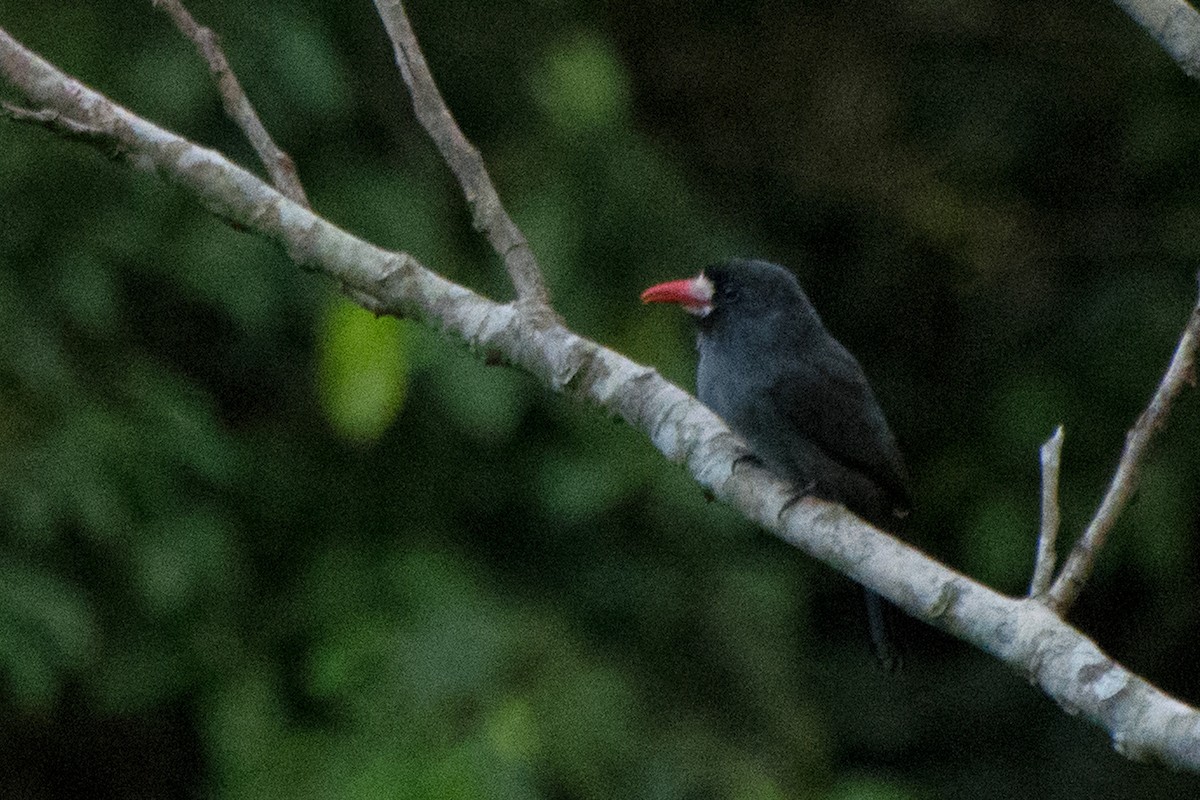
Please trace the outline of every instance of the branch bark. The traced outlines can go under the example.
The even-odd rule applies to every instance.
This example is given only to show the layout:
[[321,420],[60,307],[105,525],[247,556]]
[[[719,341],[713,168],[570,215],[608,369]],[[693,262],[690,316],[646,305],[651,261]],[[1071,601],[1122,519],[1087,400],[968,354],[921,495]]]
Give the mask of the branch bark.
[[1172,58],[1184,73],[1193,78],[1200,80],[1200,14],[1186,0],[1115,0],[1116,4],[1146,30]]
[[889,599],[911,615],[985,650],[1027,677],[1070,713],[1080,714],[1110,732],[1115,747],[1127,756],[1200,773],[1200,714],[1122,667],[1038,601],[1005,597],[862,522],[841,507],[810,498],[795,502],[794,488],[744,459],[746,447],[707,407],[651,369],[575,334],[555,320],[539,319],[518,303],[497,304],[441,277],[406,254],[386,251],[355,237],[289,199],[215,152],[198,146],[139,117],[51,66],[0,29],[0,75],[39,110],[39,124],[86,128],[89,143],[120,154],[132,164],[188,191],[219,216],[281,244],[296,264],[316,269],[353,288],[369,310],[422,321],[479,350],[499,353],[551,389],[596,406],[640,429],[669,460],[684,463],[701,486],[774,534]]

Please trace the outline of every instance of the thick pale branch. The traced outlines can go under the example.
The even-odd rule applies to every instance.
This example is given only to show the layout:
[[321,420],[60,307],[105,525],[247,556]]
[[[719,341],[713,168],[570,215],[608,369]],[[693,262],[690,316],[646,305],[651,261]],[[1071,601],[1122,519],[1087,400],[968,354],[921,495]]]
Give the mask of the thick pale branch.
[[0,74],[33,104],[103,132],[102,145],[118,147],[130,162],[190,191],[220,215],[281,244],[297,263],[319,269],[351,287],[371,310],[422,320],[481,350],[498,352],[550,388],[598,406],[644,432],[669,460],[685,463],[698,483],[776,535],[876,591],[913,615],[995,655],[1039,686],[1069,712],[1081,714],[1109,731],[1116,747],[1127,756],[1200,772],[1200,713],[1170,697],[1111,660],[1088,639],[1038,602],[1004,597],[855,518],[841,507],[808,498],[795,503],[795,488],[744,459],[745,447],[709,409],[651,369],[579,336],[558,324],[535,320],[517,304],[497,304],[436,275],[405,254],[384,251],[341,230],[220,156],[147,122],[58,71],[0,30]]
[[415,114],[457,179],[472,210],[474,227],[485,235],[495,251],[502,258],[522,308],[546,322],[557,321],[550,309],[548,292],[539,265],[524,235],[505,211],[479,152],[462,133],[436,85],[400,0],[375,0],[375,5],[393,44],[396,62],[410,93]]
[[1056,559],[1056,543],[1060,520],[1058,493],[1061,456],[1064,434],[1061,424],[1050,439],[1041,446],[1040,453],[1042,480],[1041,519],[1035,566],[1029,592],[1030,597],[1042,596],[1049,588],[1053,578]]
[[1151,35],[1185,73],[1193,78],[1200,79],[1200,15],[1186,0],[1114,0],[1119,6]]
[[1200,337],[1200,301],[1198,301],[1189,318],[1168,368],[1150,402],[1126,436],[1125,447],[1109,487],[1095,515],[1073,548],[1056,580],[1044,600],[1050,608],[1060,615],[1064,615],[1075,601],[1091,573],[1095,559],[1116,521],[1136,491],[1140,479],[1145,457],[1156,432],[1164,426],[1174,401],[1185,385],[1195,383],[1195,365]]
[[258,116],[226,58],[213,31],[206,27],[199,25],[179,0],[152,0],[153,4],[163,8],[183,35],[193,42],[211,71],[227,114],[241,129],[262,162],[273,184],[288,198],[307,207],[309,203],[293,162],[289,155],[277,146]]

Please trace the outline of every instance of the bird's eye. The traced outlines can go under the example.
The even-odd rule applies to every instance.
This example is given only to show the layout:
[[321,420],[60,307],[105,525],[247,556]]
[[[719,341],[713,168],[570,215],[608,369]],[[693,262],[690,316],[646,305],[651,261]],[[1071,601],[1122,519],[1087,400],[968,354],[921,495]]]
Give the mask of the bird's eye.
[[725,286],[721,292],[722,300],[726,302],[736,302],[740,297],[740,291],[737,287],[731,286]]

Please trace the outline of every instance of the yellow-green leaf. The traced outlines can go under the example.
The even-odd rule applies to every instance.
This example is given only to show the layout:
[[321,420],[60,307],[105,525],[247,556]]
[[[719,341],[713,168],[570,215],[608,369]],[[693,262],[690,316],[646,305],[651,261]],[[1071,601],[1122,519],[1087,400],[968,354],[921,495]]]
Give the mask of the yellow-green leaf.
[[410,331],[397,319],[386,317],[379,318],[342,298],[330,304],[320,321],[317,379],[319,395],[328,420],[340,435],[356,443],[377,439],[402,410],[408,384]]

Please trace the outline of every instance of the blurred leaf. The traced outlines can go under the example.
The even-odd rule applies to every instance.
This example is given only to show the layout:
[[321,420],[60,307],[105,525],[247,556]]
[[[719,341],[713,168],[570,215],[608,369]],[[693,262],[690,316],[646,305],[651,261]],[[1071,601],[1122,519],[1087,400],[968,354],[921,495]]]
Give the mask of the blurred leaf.
[[339,298],[328,305],[320,324],[317,378],[319,395],[327,417],[340,436],[355,442],[367,442],[379,437],[401,411],[408,390],[410,333],[400,321],[389,317],[378,318],[347,300]]
[[1152,452],[1146,464],[1134,498],[1113,535],[1111,548],[1103,559],[1111,564],[1131,563],[1141,570],[1149,583],[1157,580],[1173,587],[1188,578],[1190,564],[1194,563],[1195,539],[1189,532],[1189,521],[1194,517],[1194,507],[1183,485],[1185,478],[1180,472],[1179,465],[1165,462],[1164,453]]
[[454,279],[458,259],[454,246],[449,240],[446,224],[459,211],[447,202],[446,188],[440,181],[417,172],[413,168],[379,170],[377,165],[339,159],[326,167],[336,171],[328,175],[316,175],[331,184],[322,190],[322,209],[324,213],[356,234],[378,245],[408,252],[442,274]]
[[400,633],[401,641],[394,665],[405,678],[413,697],[423,708],[432,709],[439,704],[480,693],[500,675],[508,632],[506,620],[501,612],[483,599],[462,568],[447,557],[431,554],[414,553],[398,567],[396,577],[410,600],[408,618]]
[[495,751],[503,758],[513,761],[528,761],[539,752],[539,738],[534,719],[533,708],[526,699],[518,697],[509,697],[492,710],[485,724],[488,739]]
[[59,337],[53,333],[52,316],[43,317],[32,312],[32,304],[16,278],[14,266],[0,258],[0,296],[7,300],[0,304],[0,353],[4,373],[14,376],[24,390],[36,393],[63,394],[69,390],[71,376]]
[[618,59],[607,42],[590,33],[581,35],[552,54],[532,82],[535,98],[552,122],[566,130],[574,132],[607,126],[624,121],[629,111],[628,80]]
[[138,580],[142,594],[152,609],[162,614],[178,614],[188,605],[207,594],[224,594],[234,589],[235,574],[229,551],[232,535],[222,520],[212,515],[194,513],[175,518],[162,519],[142,536],[143,541],[137,552]]
[[478,359],[465,357],[459,352],[443,352],[433,363],[432,372],[441,405],[463,433],[474,440],[495,445],[511,442],[528,406],[532,389],[523,377],[510,370],[486,365]]
[[566,524],[582,522],[591,517],[603,513],[622,498],[632,476],[629,472],[614,472],[607,462],[594,458],[589,454],[564,453],[545,457],[540,467],[537,495],[545,506],[547,515]]
[[760,773],[746,775],[732,793],[731,800],[786,800],[787,795],[782,791],[778,784],[767,776]]
[[829,795],[829,800],[910,800],[918,795],[877,778],[865,778],[861,777],[846,780],[839,784]]
[[992,495],[981,500],[974,519],[964,537],[965,554],[969,573],[979,581],[1003,591],[1019,591],[1023,584],[1027,586],[1032,569],[1032,558],[1036,548],[1038,517],[1038,498],[1031,496],[1023,501],[1014,498],[997,489]]
[[174,235],[179,239],[177,246],[192,254],[185,268],[172,268],[173,280],[183,286],[198,299],[218,309],[234,321],[240,331],[257,335],[275,330],[284,311],[280,287],[274,276],[275,257],[266,242],[251,237],[216,235],[220,228],[211,218],[199,217]]
[[70,675],[83,666],[95,634],[92,616],[83,598],[78,591],[50,574],[34,568],[8,564],[0,568],[0,674],[7,675],[7,689],[22,706],[45,707],[55,699],[62,685]]
[[70,269],[62,269],[63,279],[60,284],[60,290],[66,310],[74,322],[94,334],[103,336],[116,323],[117,305],[117,290],[111,273],[90,251],[75,252],[63,257],[70,260]]
[[579,673],[562,669],[562,664],[545,684],[541,697],[536,700],[538,728],[543,731],[547,757],[572,788],[572,793],[581,797],[615,796],[617,790],[629,776],[620,768],[631,756],[630,747],[637,738],[633,729],[634,698],[620,677],[606,670],[583,668]]
[[[130,458],[121,459],[121,454],[137,453],[137,457],[156,466],[152,473],[161,478],[161,471],[168,468],[178,473],[181,466],[189,471],[185,478],[197,476],[217,484],[228,484],[241,478],[243,468],[235,442],[217,419],[209,397],[188,382],[163,371],[151,362],[138,360],[130,364],[124,387],[133,410],[127,418],[114,408],[97,413],[97,425],[104,424],[110,437],[102,451],[112,457],[114,472],[130,472]],[[159,484],[158,493],[165,491]]]
[[157,35],[147,40],[149,45],[143,49],[137,63],[127,71],[130,92],[135,92],[141,102],[146,104],[162,117],[162,122],[173,128],[189,125],[202,109],[211,110],[216,99],[214,86],[204,62],[198,55],[191,43],[180,36],[168,35],[166,29],[161,27],[154,31]]
[[284,718],[275,689],[263,674],[242,672],[229,675],[216,691],[205,698],[204,732],[218,782],[230,786],[233,796],[250,798],[275,793],[296,797],[300,774],[295,768],[304,763],[305,747],[287,748],[281,729]]
[[305,13],[287,13],[277,8],[267,24],[263,17],[258,21],[274,35],[263,36],[272,59],[271,72],[274,87],[283,89],[283,97],[289,101],[289,112],[301,108],[307,112],[299,115],[288,113],[289,117],[309,118],[314,116],[331,117],[344,114],[349,103],[348,74],[341,61],[339,52],[333,48],[326,21]]
[[51,659],[39,648],[26,632],[19,629],[7,619],[0,617],[0,670],[4,675],[3,691],[12,697],[14,704],[20,709],[47,709],[52,707],[59,694],[63,680],[53,667]]
[[106,651],[105,657],[98,665],[97,673],[89,678],[96,690],[101,708],[110,713],[145,710],[164,704],[182,693],[190,680],[190,654],[169,643],[148,639],[144,641],[111,642]]

